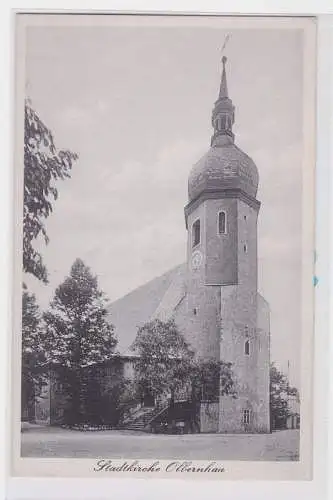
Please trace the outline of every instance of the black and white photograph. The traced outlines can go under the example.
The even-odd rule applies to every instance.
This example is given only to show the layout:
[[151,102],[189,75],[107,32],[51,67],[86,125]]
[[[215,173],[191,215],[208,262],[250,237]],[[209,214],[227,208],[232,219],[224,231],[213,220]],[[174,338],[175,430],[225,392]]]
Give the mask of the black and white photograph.
[[181,474],[204,473],[206,478],[232,475],[234,462],[239,479],[248,466],[281,479],[307,478],[311,473],[313,292],[317,282],[312,265],[315,259],[314,242],[315,99],[314,52],[316,25],[314,18],[243,18],[218,16],[64,15],[17,15],[16,78],[16,152],[17,226],[13,379],[16,385],[12,418],[17,424],[16,454],[25,476],[31,465],[35,475],[45,475],[48,465],[66,474],[83,459],[90,459],[80,474],[111,472]]

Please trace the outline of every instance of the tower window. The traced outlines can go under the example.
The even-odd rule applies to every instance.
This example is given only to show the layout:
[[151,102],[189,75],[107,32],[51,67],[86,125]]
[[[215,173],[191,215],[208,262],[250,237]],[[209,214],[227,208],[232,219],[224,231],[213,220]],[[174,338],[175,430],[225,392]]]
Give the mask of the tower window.
[[249,424],[250,422],[250,410],[248,409],[244,409],[243,412],[242,416],[242,420],[243,424]]
[[192,246],[194,247],[200,243],[200,221],[199,219],[195,221],[192,227]]
[[222,211],[218,213],[218,233],[221,234],[226,234],[227,230],[226,223],[226,212]]
[[249,355],[250,353],[250,344],[249,340],[246,340],[244,345],[244,349],[245,355]]
[[221,120],[221,130],[226,130],[227,126],[226,128],[226,115],[222,115]]

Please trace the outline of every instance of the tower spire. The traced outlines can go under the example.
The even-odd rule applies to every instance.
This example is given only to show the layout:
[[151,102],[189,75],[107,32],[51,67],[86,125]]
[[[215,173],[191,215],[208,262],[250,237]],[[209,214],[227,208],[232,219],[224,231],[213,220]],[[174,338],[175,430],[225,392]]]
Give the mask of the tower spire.
[[220,86],[219,99],[228,98],[227,78],[226,77],[226,70],[225,65],[226,67],[227,57],[225,56],[222,57],[222,62],[223,66],[221,82]]
[[[234,123],[234,107],[230,98],[229,98],[227,82],[226,67],[227,58],[224,54],[221,61],[223,66],[218,99],[215,103],[212,115],[212,124],[214,128],[214,133],[212,137],[211,144],[213,146],[224,146],[234,141],[234,135],[232,131],[232,127]],[[226,43],[225,41],[223,48],[224,48]]]

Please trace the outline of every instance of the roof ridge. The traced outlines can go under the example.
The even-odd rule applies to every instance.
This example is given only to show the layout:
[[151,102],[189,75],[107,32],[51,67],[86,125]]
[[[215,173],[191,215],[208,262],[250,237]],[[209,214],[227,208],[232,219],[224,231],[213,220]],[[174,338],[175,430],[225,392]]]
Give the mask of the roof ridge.
[[[183,267],[185,271],[186,269],[186,265],[185,263],[182,265],[180,265],[175,273],[173,278],[168,285],[157,307],[154,312],[153,312],[151,317],[153,318],[161,312],[161,307],[169,297],[170,292],[174,291],[176,280],[182,279],[181,280],[182,284],[182,288],[184,288],[184,280],[183,273],[180,273],[180,271]],[[181,290],[181,296],[177,301],[173,308],[173,309],[177,308],[179,304],[186,294],[186,290]]]
[[161,279],[168,276],[170,273],[170,275],[178,269],[179,269],[186,264],[185,263],[179,264],[178,265],[159,275],[154,277],[148,281],[142,284],[135,288],[118,298],[113,301],[109,301],[108,307],[110,307],[118,302],[124,299],[130,295],[140,290],[149,285],[156,280]]

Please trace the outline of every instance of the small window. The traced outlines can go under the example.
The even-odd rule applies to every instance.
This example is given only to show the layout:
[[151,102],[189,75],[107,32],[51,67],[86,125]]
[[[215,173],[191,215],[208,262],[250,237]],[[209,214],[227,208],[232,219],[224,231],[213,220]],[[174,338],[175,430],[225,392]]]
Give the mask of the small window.
[[192,239],[193,243],[192,246],[194,247],[200,243],[200,221],[199,219],[195,221],[192,228]]
[[226,115],[222,115],[221,120],[221,126],[220,130],[226,130]]
[[247,246],[248,245],[244,244],[244,252],[247,253]]
[[193,310],[193,314],[196,315],[197,315],[197,310],[195,307]]
[[226,129],[229,130],[231,129],[231,125],[230,118],[227,114],[226,119]]
[[244,349],[245,355],[249,355],[250,353],[250,344],[249,340],[246,340],[244,345]]
[[248,337],[249,335],[249,329],[248,325],[245,325],[244,330],[245,336]]
[[226,212],[222,211],[218,213],[218,230],[219,234],[226,234]]
[[249,424],[250,422],[250,410],[248,409],[244,409],[243,411],[242,420],[243,424]]
[[244,214],[244,220],[248,219],[247,218],[246,214],[245,216]]

